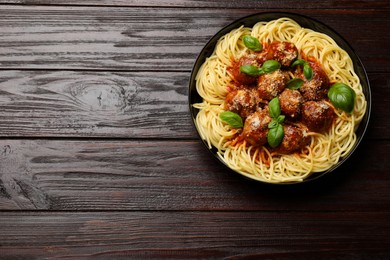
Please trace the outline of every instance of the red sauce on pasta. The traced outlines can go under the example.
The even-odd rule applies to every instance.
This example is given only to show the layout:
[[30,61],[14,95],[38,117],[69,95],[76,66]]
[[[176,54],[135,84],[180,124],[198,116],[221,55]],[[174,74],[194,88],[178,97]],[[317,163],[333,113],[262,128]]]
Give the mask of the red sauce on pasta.
[[[259,146],[267,145],[267,136],[269,129],[268,125],[272,120],[269,113],[269,101],[276,97],[279,98],[281,113],[285,118],[283,125],[284,135],[281,143],[272,151],[282,154],[288,154],[301,151],[309,142],[308,132],[325,132],[329,130],[335,117],[334,109],[327,101],[327,93],[330,86],[329,80],[320,63],[314,57],[308,57],[306,60],[312,70],[312,78],[307,80],[301,66],[290,66],[298,57],[298,50],[294,44],[289,42],[275,42],[269,44],[260,52],[255,52],[232,60],[232,65],[227,69],[231,79],[228,93],[225,99],[225,109],[240,115],[244,122],[243,128],[237,132],[236,138],[241,142],[245,141],[248,145]],[[252,65],[260,68],[266,60],[275,60],[279,62],[281,67],[275,71],[257,76],[250,76],[240,71],[240,67],[244,65]],[[293,78],[303,79],[303,83],[299,89],[290,89],[286,87],[287,82]]]

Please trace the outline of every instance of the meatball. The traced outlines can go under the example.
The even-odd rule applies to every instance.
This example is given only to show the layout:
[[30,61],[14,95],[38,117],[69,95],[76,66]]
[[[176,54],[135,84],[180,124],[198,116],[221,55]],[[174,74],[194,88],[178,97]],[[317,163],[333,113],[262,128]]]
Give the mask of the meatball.
[[296,59],[298,56],[298,51],[296,47],[293,43],[287,42],[281,42],[275,41],[270,44],[268,58],[277,60],[282,66],[287,67],[291,65],[292,61]]
[[318,132],[322,132],[328,130],[332,124],[334,116],[334,112],[333,108],[323,101],[308,101],[303,104],[302,109],[302,121],[311,131]]
[[272,120],[272,119],[269,115],[268,109],[264,109],[261,111],[259,111],[252,114],[248,116],[245,122],[242,134],[243,137],[249,144],[258,146],[262,146],[267,143],[268,125]]
[[259,97],[266,100],[270,100],[272,99],[281,93],[284,89],[286,84],[289,79],[287,72],[284,72],[280,70],[279,70],[274,71],[274,72],[261,75],[258,80],[258,91]]
[[306,130],[300,127],[289,125],[284,125],[283,130],[284,128],[284,136],[281,143],[275,150],[276,152],[284,154],[289,154],[299,150],[306,146],[308,144],[309,138],[307,135]]
[[257,55],[256,58],[259,65],[260,66],[262,66],[264,62],[270,59],[273,59],[272,54],[270,54],[269,49],[266,48],[261,51],[261,52],[255,54]]
[[250,85],[256,83],[257,77],[247,75],[247,74],[240,72],[240,67],[244,65],[252,65],[258,67],[259,67],[259,65],[257,59],[256,54],[252,54],[250,55],[245,55],[241,57],[238,61],[233,62],[232,66],[228,68],[228,71],[233,81],[239,84],[246,85]]
[[298,90],[293,90],[286,88],[280,95],[279,97],[281,110],[283,114],[287,117],[292,120],[298,119],[300,117],[301,113],[301,109],[303,102],[304,101],[302,96]]
[[243,118],[245,119],[248,115],[256,111],[257,103],[256,92],[248,89],[238,89],[232,91],[228,93],[225,99],[225,110],[228,110],[234,112],[238,114]]
[[313,60],[309,60],[309,64],[313,71],[313,76],[311,80],[306,80],[302,72],[298,77],[304,79],[304,82],[300,89],[301,92],[303,96],[306,100],[313,100],[317,101],[326,98],[327,93],[329,88],[329,80],[325,72],[321,66],[321,65],[316,62]]

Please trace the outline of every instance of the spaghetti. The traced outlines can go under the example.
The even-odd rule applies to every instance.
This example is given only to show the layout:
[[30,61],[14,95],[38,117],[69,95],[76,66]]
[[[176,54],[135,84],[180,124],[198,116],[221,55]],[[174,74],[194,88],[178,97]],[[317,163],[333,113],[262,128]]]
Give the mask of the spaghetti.
[[[349,153],[357,139],[355,132],[365,113],[367,104],[358,77],[354,71],[352,61],[347,52],[340,48],[334,40],[327,35],[302,27],[290,18],[282,18],[268,22],[259,22],[251,28],[241,27],[233,30],[219,39],[211,56],[207,58],[200,68],[196,77],[196,90],[204,101],[193,105],[198,111],[195,121],[201,138],[206,142],[209,148],[215,147],[218,151],[218,156],[232,169],[250,178],[270,183],[291,182],[301,181],[313,173],[327,170]],[[244,141],[238,141],[236,137],[240,131],[228,125],[221,120],[220,114],[225,111],[225,100],[231,89],[232,80],[229,70],[237,59],[246,55],[250,55],[251,51],[243,44],[243,38],[246,34],[258,39],[266,46],[276,41],[293,43],[299,51],[299,57],[310,57],[319,62],[322,66],[330,82],[341,82],[348,85],[355,91],[356,95],[354,106],[352,113],[347,113],[334,107],[335,118],[327,131],[323,132],[308,131],[309,142],[302,150],[288,154],[280,154],[271,149],[267,145],[257,146]]]

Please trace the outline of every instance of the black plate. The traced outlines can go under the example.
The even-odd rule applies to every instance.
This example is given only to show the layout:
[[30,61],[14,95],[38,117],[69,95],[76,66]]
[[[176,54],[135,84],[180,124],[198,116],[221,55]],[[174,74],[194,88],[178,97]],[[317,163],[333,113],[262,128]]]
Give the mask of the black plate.
[[[252,27],[258,22],[265,21],[269,21],[285,17],[291,18],[301,26],[319,32],[323,33],[329,36],[343,49],[347,52],[353,61],[354,69],[359,78],[367,103],[367,107],[366,112],[356,132],[357,137],[357,141],[348,155],[343,158],[336,164],[326,171],[319,173],[314,173],[301,182],[293,182],[271,183],[274,184],[290,184],[306,182],[320,177],[333,171],[346,161],[354,152],[360,143],[366,131],[369,121],[371,110],[371,91],[367,75],[364,67],[360,59],[349,44],[334,30],[322,23],[314,19],[298,14],[282,12],[266,12],[247,16],[235,21],[222,29],[211,38],[201,51],[194,65],[191,75],[189,86],[189,106],[193,122],[199,134],[195,120],[198,110],[191,106],[195,103],[199,103],[203,100],[196,91],[196,85],[195,78],[201,65],[205,62],[205,59],[211,55],[219,38],[236,28],[238,28],[243,25],[246,27]],[[219,157],[215,148],[209,150],[207,143],[199,137],[204,145],[212,154],[216,159],[231,170]],[[233,171],[241,175],[248,177],[236,171]],[[253,180],[260,181],[257,179],[253,178]]]

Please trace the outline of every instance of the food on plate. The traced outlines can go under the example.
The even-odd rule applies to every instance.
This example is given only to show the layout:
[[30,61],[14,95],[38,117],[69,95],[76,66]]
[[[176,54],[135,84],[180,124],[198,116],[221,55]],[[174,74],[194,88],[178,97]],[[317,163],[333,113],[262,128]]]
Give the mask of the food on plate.
[[218,156],[232,169],[250,178],[273,183],[301,181],[314,173],[327,170],[349,153],[357,140],[355,132],[365,113],[367,104],[359,79],[354,70],[352,61],[347,52],[340,48],[334,40],[325,34],[304,28],[289,17],[265,22],[259,22],[251,28],[242,26],[222,36],[217,43],[213,53],[201,66],[196,77],[196,90],[204,101],[193,105],[198,111],[195,119],[198,131],[210,148],[215,147],[218,151]]

